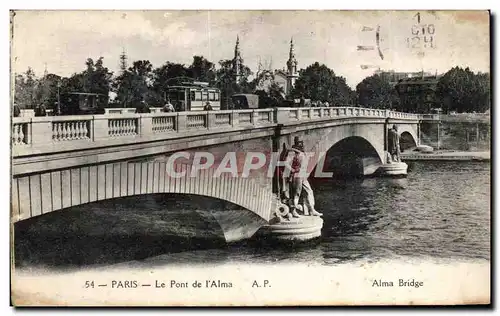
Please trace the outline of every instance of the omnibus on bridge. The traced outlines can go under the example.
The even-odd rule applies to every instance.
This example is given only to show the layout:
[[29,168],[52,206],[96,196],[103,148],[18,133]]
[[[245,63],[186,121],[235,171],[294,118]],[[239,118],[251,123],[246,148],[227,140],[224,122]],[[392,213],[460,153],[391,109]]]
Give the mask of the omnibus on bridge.
[[188,81],[184,81],[177,84],[168,86],[165,93],[167,100],[169,100],[176,109],[176,111],[202,111],[206,103],[209,102],[214,110],[220,110],[220,90],[213,87],[209,87],[209,84],[205,82]]

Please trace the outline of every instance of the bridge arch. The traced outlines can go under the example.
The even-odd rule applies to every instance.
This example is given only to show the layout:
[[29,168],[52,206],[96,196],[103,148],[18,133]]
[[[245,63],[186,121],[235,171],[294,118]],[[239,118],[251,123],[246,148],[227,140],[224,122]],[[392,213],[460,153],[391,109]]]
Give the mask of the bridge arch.
[[118,263],[170,254],[186,251],[224,247],[229,242],[251,237],[264,221],[251,211],[243,211],[237,206],[215,198],[201,198],[193,200],[193,196],[172,194],[148,194],[143,196],[115,198],[72,207],[60,210],[15,223],[13,230],[16,237],[13,244],[16,266],[29,266],[34,263],[49,266],[84,265],[106,263]]
[[[327,126],[320,126],[314,128],[298,130],[291,130],[282,137],[281,141],[291,146],[296,136],[303,140],[305,151],[314,154],[313,163],[309,162],[308,169],[309,176],[316,168],[320,164],[327,165],[330,159],[331,154],[339,150],[346,151],[346,148],[351,147],[353,156],[359,160],[352,163],[359,165],[363,165],[363,174],[368,175],[375,171],[385,159],[385,150],[386,128],[392,127],[392,122],[385,121],[384,124],[369,122],[358,124],[353,124],[343,123]],[[403,147],[405,149],[418,143],[417,130],[416,124],[404,124],[394,121],[398,126],[398,133],[403,134],[404,142]],[[350,142],[352,144],[357,143],[357,146],[349,146]],[[349,161],[345,154],[344,162]],[[406,142],[410,142],[408,146]]]
[[198,194],[170,193],[150,193],[146,194],[117,197],[68,207],[15,223],[16,233],[31,230],[37,231],[41,234],[54,235],[63,231],[67,234],[88,234],[106,238],[110,236],[127,236],[135,234],[147,238],[148,233],[157,237],[166,236],[178,238],[191,236],[196,239],[206,238],[211,239],[217,238],[229,242],[250,238],[266,221],[253,212],[233,203],[217,198]]
[[284,141],[292,145],[295,135],[304,141],[305,151],[314,155],[309,162],[308,167],[309,176],[313,171],[316,172],[317,166],[323,166],[327,167],[332,161],[333,156],[340,156],[341,163],[347,163],[349,160],[348,156],[363,159],[365,162],[359,161],[356,163],[373,164],[380,164],[384,155],[384,126],[381,124],[362,124],[356,125],[345,124],[292,133]]
[[[398,124],[398,133],[400,136],[400,147],[402,151],[412,148],[414,148],[419,145],[418,137],[418,133],[413,124]],[[392,128],[392,125],[388,126]]]
[[361,175],[370,174],[374,172],[382,162],[376,148],[366,138],[358,136],[350,136],[340,140],[332,145],[326,152],[320,154],[320,158],[315,168],[322,168],[322,172],[331,172],[335,175]]
[[417,147],[417,143],[415,139],[411,133],[407,131],[405,131],[400,134],[400,145],[401,151],[405,151],[405,150]]
[[228,173],[222,173],[220,177],[214,176],[215,168],[198,170],[195,177],[191,177],[191,166],[186,164],[177,165],[176,171],[184,174],[178,177],[170,176],[167,163],[163,161],[144,161],[140,162],[124,162],[82,167],[14,178],[12,185],[12,209],[14,222],[19,221],[70,207],[88,203],[122,197],[161,193],[172,193],[198,195],[210,197],[230,202],[254,213],[265,221],[269,220],[271,216],[271,209],[273,201],[272,188],[267,186],[264,179],[252,178],[233,177]]

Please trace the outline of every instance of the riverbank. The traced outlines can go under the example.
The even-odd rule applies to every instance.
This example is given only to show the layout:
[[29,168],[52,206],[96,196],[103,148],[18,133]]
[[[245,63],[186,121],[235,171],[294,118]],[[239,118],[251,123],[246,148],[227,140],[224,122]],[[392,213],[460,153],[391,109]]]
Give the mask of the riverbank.
[[404,161],[417,161],[429,160],[458,161],[489,161],[491,155],[489,151],[437,151],[430,153],[424,153],[416,152],[402,153],[400,158]]

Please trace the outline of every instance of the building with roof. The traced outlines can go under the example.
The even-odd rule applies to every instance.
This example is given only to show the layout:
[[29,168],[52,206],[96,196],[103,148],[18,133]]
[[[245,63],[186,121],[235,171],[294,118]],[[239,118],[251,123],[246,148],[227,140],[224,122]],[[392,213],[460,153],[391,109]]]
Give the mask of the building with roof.
[[295,54],[293,39],[293,37],[290,41],[289,57],[286,63],[286,68],[272,70],[271,68],[262,70],[260,63],[256,76],[259,77],[260,75],[260,81],[257,83],[256,88],[258,90],[262,90],[267,91],[268,87],[274,82],[275,83],[282,88],[285,95],[285,97],[289,97],[292,91],[296,81],[299,76],[298,69],[298,63]]
[[436,93],[439,80],[439,76],[419,76],[421,77],[416,77],[401,79],[396,83],[395,88],[400,98],[401,110],[416,113],[430,113],[434,109],[438,107],[438,102]]
[[387,81],[393,86],[395,86],[400,80],[407,79],[417,78],[428,77],[432,76],[432,74],[428,72],[397,72],[393,70],[385,70],[377,69],[374,74],[378,75],[383,79]]

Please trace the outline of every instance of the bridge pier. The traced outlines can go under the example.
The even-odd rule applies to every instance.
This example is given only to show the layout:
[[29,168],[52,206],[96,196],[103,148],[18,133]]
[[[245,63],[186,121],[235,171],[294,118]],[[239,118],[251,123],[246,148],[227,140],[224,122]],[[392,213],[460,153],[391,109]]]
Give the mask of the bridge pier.
[[271,215],[272,216],[268,223],[260,228],[256,234],[258,238],[267,241],[290,242],[302,242],[320,238],[323,225],[323,219],[319,216],[313,216],[308,210],[306,205],[300,204],[298,210],[303,213],[298,217],[293,217],[288,205],[284,204],[276,195],[273,203]]
[[390,162],[392,163],[387,163],[383,164],[377,169],[376,174],[383,176],[406,176],[407,174],[408,165],[406,163],[402,162]]
[[[407,175],[408,164],[400,161],[393,161],[393,157],[389,151],[389,137],[390,119],[389,117],[385,119],[384,130],[384,155],[382,164],[378,168],[375,173],[382,176],[403,176]],[[418,123],[417,128],[417,140],[419,136]],[[415,145],[419,145],[419,140],[415,141],[414,139]],[[399,140],[397,147],[400,148]],[[398,149],[399,151],[402,149]]]
[[261,228],[258,233],[259,237],[279,241],[306,241],[318,238],[321,236],[321,230],[323,226],[323,218],[316,216],[303,216],[299,218],[294,218],[288,221],[283,221],[278,223],[266,225]]

